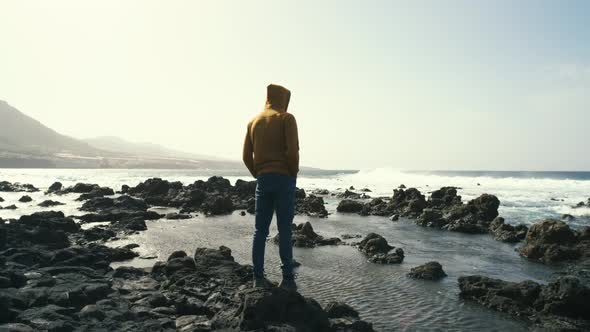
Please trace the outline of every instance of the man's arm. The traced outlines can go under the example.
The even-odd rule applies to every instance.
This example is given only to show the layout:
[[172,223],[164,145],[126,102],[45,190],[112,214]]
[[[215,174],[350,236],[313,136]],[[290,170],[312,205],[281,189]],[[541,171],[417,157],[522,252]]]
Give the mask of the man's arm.
[[297,124],[295,118],[292,114],[288,113],[285,120],[285,134],[286,150],[286,154],[288,165],[290,175],[296,177],[298,173],[299,169],[299,148],[298,131]]
[[253,146],[252,141],[250,135],[250,124],[248,124],[248,126],[243,146],[243,161],[246,166],[253,177],[256,177],[254,169],[253,150]]

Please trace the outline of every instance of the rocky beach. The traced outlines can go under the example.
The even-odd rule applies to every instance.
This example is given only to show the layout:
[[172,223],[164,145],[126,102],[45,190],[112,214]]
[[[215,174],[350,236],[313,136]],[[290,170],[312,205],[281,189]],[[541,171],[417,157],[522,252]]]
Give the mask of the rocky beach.
[[[248,263],[248,249],[253,217],[255,181],[213,176],[191,182],[152,177],[114,187],[94,182],[54,181],[50,184],[22,183],[4,177],[0,183],[0,205],[3,213],[0,222],[0,329],[27,331],[43,330],[56,331],[106,330],[183,331],[336,331],[465,330],[478,326],[474,319],[497,324],[485,330],[523,330],[541,328],[556,330],[581,331],[590,329],[590,228],[568,223],[569,217],[542,219],[529,224],[506,221],[501,212],[502,199],[490,191],[462,199],[460,187],[446,186],[424,190],[401,184],[392,189],[392,195],[380,195],[373,189],[352,182],[335,189],[300,187],[297,193],[293,240],[302,294],[275,289],[251,289],[251,267]],[[277,276],[276,248],[270,245],[267,259],[271,278]],[[586,208],[585,201],[571,208]]]

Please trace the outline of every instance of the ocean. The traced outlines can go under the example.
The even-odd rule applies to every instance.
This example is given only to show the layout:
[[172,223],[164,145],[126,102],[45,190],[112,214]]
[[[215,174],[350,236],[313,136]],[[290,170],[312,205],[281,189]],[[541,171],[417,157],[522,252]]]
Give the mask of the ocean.
[[[322,304],[339,299],[358,309],[362,318],[372,322],[378,331],[525,331],[530,328],[527,323],[460,299],[457,278],[462,275],[479,274],[511,281],[532,280],[546,284],[563,267],[547,266],[527,261],[516,254],[517,245],[498,242],[488,235],[469,235],[419,227],[402,217],[397,223],[382,217],[365,217],[335,212],[339,199],[328,197],[326,209],[332,214],[325,220],[296,215],[295,223],[310,221],[317,233],[327,237],[375,232],[384,236],[390,244],[404,249],[406,257],[401,265],[377,265],[366,261],[365,257],[352,246],[332,246],[309,249],[295,248],[295,258],[303,265],[297,270],[301,294],[315,298]],[[425,194],[443,186],[456,186],[464,202],[485,193],[495,194],[501,201],[500,214],[511,224],[530,224],[546,218],[559,218],[566,213],[576,217],[568,222],[574,228],[590,225],[590,208],[572,209],[573,205],[590,198],[590,172],[541,172],[405,171],[383,168],[349,173],[328,173],[303,175],[298,178],[298,186],[308,191],[319,188],[335,191],[353,186],[357,189],[368,188],[371,196],[391,196],[393,189],[403,184],[407,187],[416,187]],[[151,266],[158,260],[163,260],[175,250],[184,250],[191,254],[198,247],[228,246],[239,263],[250,263],[250,245],[254,218],[250,215],[240,216],[237,212],[229,216],[207,217],[200,215],[188,220],[159,220],[146,222],[149,230],[109,244],[115,246],[138,242],[140,257],[120,265]],[[135,185],[152,176],[186,183],[220,174],[233,182],[238,179],[251,180],[243,171],[187,170],[88,170],[66,169],[0,169],[0,181],[30,183],[43,190],[57,180],[67,186],[79,182],[96,183],[118,190],[124,184]],[[46,209],[35,206],[42,200],[49,199],[42,192],[29,194],[34,201],[20,204],[17,199],[24,193],[2,193],[2,206],[17,204],[18,210],[0,210],[0,217],[6,219]],[[414,280],[405,276],[411,268],[432,260],[440,262],[449,276],[439,282]],[[280,280],[278,249],[270,241],[267,247],[266,268],[271,279]],[[61,210],[67,215],[78,215],[81,203],[74,201],[77,195],[50,197],[67,204],[53,208]],[[271,236],[277,233],[273,225]],[[158,209],[163,213],[172,209]]]

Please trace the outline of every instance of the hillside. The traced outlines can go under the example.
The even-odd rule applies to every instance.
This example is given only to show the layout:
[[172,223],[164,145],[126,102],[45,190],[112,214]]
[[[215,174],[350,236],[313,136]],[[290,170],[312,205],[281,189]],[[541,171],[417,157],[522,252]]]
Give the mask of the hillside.
[[175,169],[209,168],[222,169],[238,169],[242,166],[236,161],[225,161],[218,158],[201,156],[168,149],[158,145],[146,143],[131,143],[119,138],[114,137],[91,139],[84,141],[63,135],[21,112],[4,101],[0,101],[0,168],[136,168]]
[[0,151],[19,153],[50,154],[55,153],[68,153],[90,155],[99,155],[100,151],[92,147],[86,143],[70,137],[60,134],[21,112],[4,101],[0,101],[0,122],[1,126],[0,135]]

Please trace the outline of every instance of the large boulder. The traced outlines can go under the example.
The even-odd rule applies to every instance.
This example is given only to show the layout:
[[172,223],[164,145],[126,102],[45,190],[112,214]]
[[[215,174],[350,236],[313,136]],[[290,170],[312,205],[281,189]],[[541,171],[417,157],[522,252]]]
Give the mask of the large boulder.
[[25,195],[20,198],[19,197],[19,202],[26,203],[31,202],[33,200],[30,196],[26,195]]
[[49,185],[48,191],[47,189],[46,194],[48,194],[58,192],[62,190],[63,186],[64,185],[60,182],[54,182],[50,187]]
[[313,195],[308,195],[307,197],[300,199],[296,199],[296,213],[301,214],[305,214],[313,217],[326,218],[328,215],[323,198]]
[[529,280],[519,282],[509,282],[498,279],[494,279],[482,276],[467,276],[459,278],[460,296],[464,299],[473,300],[489,308],[508,313],[514,316],[528,319],[545,329],[553,331],[587,331],[590,327],[590,289],[582,284],[579,279],[571,276],[563,276],[545,286]]
[[228,214],[234,211],[235,208],[233,202],[229,197],[220,195],[213,195],[208,197],[207,197],[201,206],[202,210],[207,214],[214,215],[219,215]]
[[440,228],[446,224],[446,220],[444,219],[441,211],[437,209],[429,208],[425,208],[422,212],[416,221],[416,225],[417,224],[424,227],[431,227]]
[[62,231],[71,233],[76,232],[80,229],[80,226],[74,222],[74,220],[68,217],[65,217],[64,213],[60,211],[44,211],[42,212],[37,212],[30,215],[25,215],[20,217],[18,221],[21,225],[25,225],[31,228],[36,228],[40,227],[55,231]]
[[338,204],[337,209],[338,212],[351,213],[357,213],[361,211],[363,209],[364,205],[360,202],[354,200],[348,199],[344,199]]
[[542,289],[538,283],[531,281],[525,281],[517,283],[504,281],[499,279],[495,279],[482,276],[466,276],[458,279],[460,291],[460,296],[465,299],[474,300],[487,307],[517,316],[531,316],[535,311],[533,306],[539,295]]
[[384,264],[397,264],[402,263],[405,255],[403,249],[390,246],[385,238],[378,234],[374,233],[369,233],[358,245],[360,251],[367,255],[370,262]]
[[454,204],[442,210],[445,221],[443,228],[452,231],[475,234],[489,233],[489,226],[492,220],[498,216],[498,210],[500,202],[496,196],[488,194],[482,194],[482,195],[470,201],[466,204]]
[[443,187],[439,189],[432,192],[430,197],[428,200],[428,207],[438,209],[443,209],[456,204],[461,204],[461,196],[457,195],[457,187]]
[[330,331],[330,323],[327,314],[316,301],[304,297],[296,292],[291,292],[276,287],[268,289],[247,289],[239,293],[234,305],[235,309],[222,311],[214,317],[212,327],[216,329],[221,329],[248,331],[253,330],[273,330],[289,328],[294,331],[309,332],[315,332]]
[[435,261],[432,261],[416,267],[411,269],[411,270],[408,274],[409,277],[417,279],[436,280],[442,279],[447,276],[443,269],[441,264]]
[[530,227],[526,236],[524,245],[519,250],[521,255],[530,259],[547,263],[553,263],[562,261],[575,259],[581,256],[581,252],[575,246],[578,242],[576,235],[565,222],[559,220],[549,219],[537,223]]
[[12,183],[11,183],[7,181],[0,181],[0,192],[37,192],[40,190],[39,189],[30,184]]
[[[292,240],[293,246],[297,247],[301,247],[312,248],[317,246],[330,245],[337,245],[341,243],[340,239],[335,237],[333,238],[325,238],[316,233],[315,232],[310,222],[305,222],[307,223],[296,225],[292,223]],[[273,239],[273,243],[274,242],[278,244],[280,238],[278,233]]]

